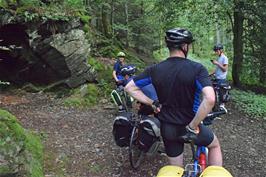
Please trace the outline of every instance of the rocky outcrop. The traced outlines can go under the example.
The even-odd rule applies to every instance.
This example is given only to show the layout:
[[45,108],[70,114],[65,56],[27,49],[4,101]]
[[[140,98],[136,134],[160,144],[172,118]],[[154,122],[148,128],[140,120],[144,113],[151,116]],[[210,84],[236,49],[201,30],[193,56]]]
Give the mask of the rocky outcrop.
[[96,74],[94,70],[87,62],[90,50],[90,46],[89,42],[86,38],[85,33],[80,29],[81,27],[79,20],[64,21],[60,20],[55,21],[49,20],[43,21],[25,22],[19,17],[14,16],[11,12],[1,9],[0,12],[0,80],[7,81],[18,84],[33,83],[33,84],[44,85],[55,83],[65,83],[71,88],[76,87],[86,82],[93,82],[96,78]]

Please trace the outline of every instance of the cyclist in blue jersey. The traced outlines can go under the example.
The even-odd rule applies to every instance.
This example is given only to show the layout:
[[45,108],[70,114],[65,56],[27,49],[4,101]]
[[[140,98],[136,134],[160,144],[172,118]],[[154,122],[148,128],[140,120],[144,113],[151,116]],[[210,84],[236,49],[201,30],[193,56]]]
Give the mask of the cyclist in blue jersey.
[[[207,71],[205,67],[199,63],[186,59],[192,42],[194,41],[191,32],[185,29],[176,28],[166,31],[165,42],[169,50],[170,56],[165,60],[148,68],[142,73],[134,78],[126,85],[125,90],[137,100],[145,104],[152,106],[158,114],[158,118],[161,123],[161,132],[169,162],[172,165],[183,166],[183,153],[184,143],[187,142],[193,141],[198,145],[202,145],[208,147],[209,151],[208,164],[211,165],[222,166],[222,154],[218,139],[209,128],[201,124],[202,121],[213,108],[215,101],[215,94]],[[158,98],[158,100],[151,99],[141,92],[141,88],[150,84],[154,85]],[[180,136],[184,138],[180,141]],[[202,102],[200,97],[202,93]]]
[[125,53],[123,52],[119,52],[117,55],[118,58],[114,65],[113,70],[113,74],[112,72],[113,78],[114,78],[117,85],[119,85],[123,84],[124,80],[124,78],[121,74],[121,70],[124,65],[125,67]]

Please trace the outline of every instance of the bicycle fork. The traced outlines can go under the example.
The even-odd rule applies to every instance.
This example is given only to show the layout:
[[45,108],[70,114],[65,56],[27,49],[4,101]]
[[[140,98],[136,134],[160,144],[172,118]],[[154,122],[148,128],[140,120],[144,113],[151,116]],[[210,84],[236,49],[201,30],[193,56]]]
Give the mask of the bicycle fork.
[[195,153],[195,151],[194,144],[191,144],[192,151],[193,155],[194,163],[194,170],[193,170],[194,172],[193,177],[197,177],[198,175],[202,173],[202,172],[207,166],[207,148],[203,146],[197,146],[196,151]]

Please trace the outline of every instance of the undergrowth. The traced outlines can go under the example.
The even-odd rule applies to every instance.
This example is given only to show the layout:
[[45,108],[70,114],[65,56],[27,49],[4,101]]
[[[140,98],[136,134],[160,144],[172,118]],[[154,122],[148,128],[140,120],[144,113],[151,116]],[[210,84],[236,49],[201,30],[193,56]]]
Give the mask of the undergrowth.
[[250,92],[242,91],[235,89],[234,89],[230,92],[233,98],[233,101],[239,110],[245,113],[250,117],[258,118],[262,118],[266,120],[266,96],[264,95],[254,94],[256,93]]
[[99,90],[96,84],[86,84],[88,85],[84,85],[79,88],[75,89],[73,94],[67,98],[65,99],[64,103],[66,106],[81,107],[90,107],[96,105],[96,104],[98,100],[99,94]]

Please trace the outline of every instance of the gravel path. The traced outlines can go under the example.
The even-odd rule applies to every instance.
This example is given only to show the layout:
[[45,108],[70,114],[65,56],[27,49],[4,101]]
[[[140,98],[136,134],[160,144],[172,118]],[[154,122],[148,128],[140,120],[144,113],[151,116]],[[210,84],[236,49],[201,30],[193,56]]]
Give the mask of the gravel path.
[[[42,134],[45,147],[45,176],[48,177],[134,177],[147,177],[156,175],[159,168],[166,164],[166,157],[162,155],[146,158],[141,168],[135,171],[131,169],[128,159],[127,149],[117,147],[114,143],[112,135],[112,124],[116,113],[112,106],[107,104],[88,109],[81,109],[64,107],[61,99],[56,99],[53,95],[41,93],[26,93],[15,95],[10,93],[0,94],[0,106],[18,117],[24,127],[38,132]],[[223,151],[225,167],[236,177],[266,177],[266,145],[265,141],[266,133],[266,121],[249,118],[240,113],[231,105],[229,105],[230,113],[215,122],[212,126],[220,141]],[[188,147],[186,151],[190,151]]]

